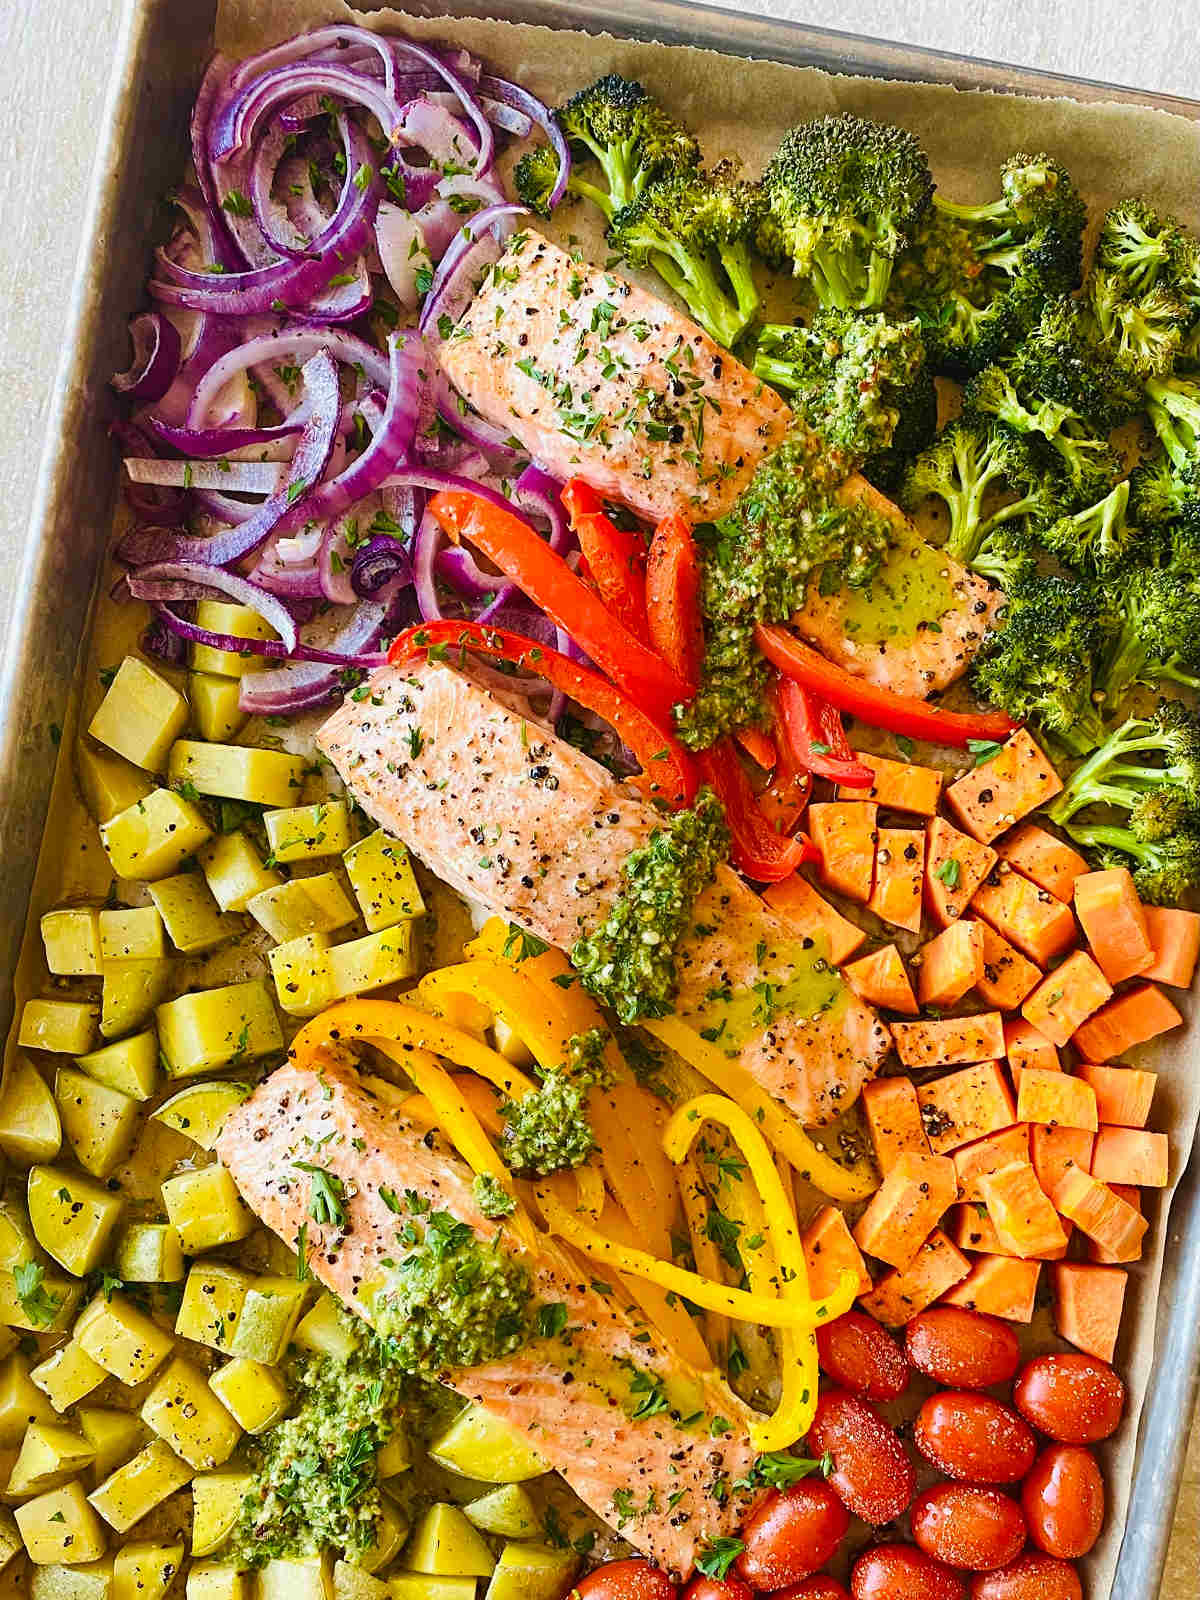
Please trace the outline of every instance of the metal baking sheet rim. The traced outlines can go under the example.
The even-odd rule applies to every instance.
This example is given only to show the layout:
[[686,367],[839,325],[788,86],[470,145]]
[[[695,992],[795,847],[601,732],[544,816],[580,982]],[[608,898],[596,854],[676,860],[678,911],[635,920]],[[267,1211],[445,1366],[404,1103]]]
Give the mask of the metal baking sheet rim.
[[[26,597],[23,612],[13,618],[0,675],[0,834],[7,860],[0,882],[0,961],[12,972],[24,926],[56,762],[54,730],[68,723],[70,691],[98,570],[106,547],[116,491],[117,455],[107,435],[113,411],[105,381],[124,362],[126,320],[142,299],[158,197],[175,181],[186,151],[188,110],[210,46],[217,0],[128,0],[120,28],[57,373],[17,594]],[[1200,103],[864,38],[675,0],[500,0],[492,7],[465,0],[445,6],[410,0],[408,9],[429,16],[476,15],[695,46],[831,71],[1087,101],[1123,101],[1200,119]],[[1156,1345],[1156,1371],[1141,1418],[1133,1489],[1111,1600],[1150,1600],[1160,1586],[1200,1373],[1200,1155],[1195,1149],[1171,1208]],[[12,1008],[11,988],[0,997],[0,1026],[7,1028]]]

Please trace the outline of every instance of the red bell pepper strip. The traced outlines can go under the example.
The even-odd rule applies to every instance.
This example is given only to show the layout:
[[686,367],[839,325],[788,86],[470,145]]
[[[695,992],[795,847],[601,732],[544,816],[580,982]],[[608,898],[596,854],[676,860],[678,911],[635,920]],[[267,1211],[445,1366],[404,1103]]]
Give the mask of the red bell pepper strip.
[[738,757],[732,738],[726,737],[695,757],[703,779],[712,789],[722,804],[731,835],[731,859],[738,870],[756,882],[773,883],[787,878],[805,861],[817,859],[817,851],[805,834],[790,838],[776,830],[761,807]]
[[694,762],[667,729],[596,672],[561,653],[516,633],[467,621],[448,619],[415,625],[396,637],[388,652],[389,665],[402,666],[424,655],[436,659],[453,651],[475,651],[495,657],[539,675],[608,723],[633,753],[643,769],[641,775],[629,780],[651,797],[674,807],[690,804],[696,792],[697,778]]
[[847,740],[839,711],[796,680],[781,675],[770,685],[769,696],[774,711],[777,747],[787,750],[791,766],[844,786],[868,788],[875,782],[871,769],[857,759]]
[[571,636],[582,650],[649,718],[665,728],[671,725],[671,706],[687,698],[687,686],[683,679],[609,612],[603,602],[520,517],[468,491],[439,491],[431,500],[428,507],[448,534],[476,546],[542,610]]
[[792,763],[790,750],[784,741],[780,743],[780,754],[768,785],[758,796],[759,806],[769,824],[775,832],[787,835],[793,834],[810,800],[813,782],[812,773]]
[[561,497],[596,589],[609,610],[631,633],[645,644],[652,645],[647,623],[646,554],[644,543],[637,533],[619,528],[605,513],[601,499],[585,481],[577,477],[567,481]]
[[659,522],[651,541],[646,573],[646,604],[650,642],[689,685],[693,696],[699,686],[705,645],[703,625],[699,607],[700,566],[691,529],[681,516],[671,513]]
[[776,767],[779,758],[775,740],[766,731],[750,725],[737,729],[734,737],[754,762],[766,772],[770,772]]
[[964,713],[946,711],[915,696],[899,694],[877,687],[826,659],[783,627],[775,624],[759,624],[754,632],[760,652],[783,674],[806,687],[838,710],[853,715],[868,725],[932,743],[964,747],[972,740],[1004,741],[1019,725],[1004,712]]

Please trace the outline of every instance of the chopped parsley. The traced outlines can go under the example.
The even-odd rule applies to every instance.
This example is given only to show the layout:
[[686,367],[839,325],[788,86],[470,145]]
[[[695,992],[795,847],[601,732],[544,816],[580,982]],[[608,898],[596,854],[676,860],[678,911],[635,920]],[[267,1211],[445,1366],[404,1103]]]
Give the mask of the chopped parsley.
[[345,1228],[347,1220],[344,1185],[339,1177],[316,1165],[305,1162],[292,1162],[295,1168],[310,1175],[311,1181],[309,1204],[309,1215],[320,1225],[333,1227],[340,1230]]
[[16,1264],[13,1269],[14,1284],[19,1302],[25,1314],[34,1327],[47,1327],[53,1323],[63,1303],[62,1296],[47,1290],[44,1284],[44,1268],[39,1264],[34,1262]]

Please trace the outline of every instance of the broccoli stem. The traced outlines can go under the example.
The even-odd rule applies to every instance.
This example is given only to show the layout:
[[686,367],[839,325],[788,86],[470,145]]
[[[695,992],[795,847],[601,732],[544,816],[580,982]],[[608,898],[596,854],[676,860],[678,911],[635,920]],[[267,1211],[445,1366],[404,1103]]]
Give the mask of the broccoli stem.
[[760,295],[755,281],[750,253],[745,244],[741,241],[718,248],[721,262],[734,292],[744,328],[756,314],[760,305]]
[[1079,811],[1092,804],[1109,804],[1127,810],[1135,798],[1113,785],[1109,780],[1119,777],[1149,786],[1166,781],[1170,775],[1166,769],[1131,766],[1118,758],[1145,752],[1160,752],[1164,749],[1162,736],[1145,719],[1130,717],[1108,735],[1104,741],[1076,771],[1065,788],[1047,809],[1047,816],[1057,824],[1065,826]]
[[745,321],[724,290],[708,262],[680,246],[663,239],[667,252],[655,247],[651,257],[655,269],[687,304],[695,317],[716,342],[731,349],[744,330]]

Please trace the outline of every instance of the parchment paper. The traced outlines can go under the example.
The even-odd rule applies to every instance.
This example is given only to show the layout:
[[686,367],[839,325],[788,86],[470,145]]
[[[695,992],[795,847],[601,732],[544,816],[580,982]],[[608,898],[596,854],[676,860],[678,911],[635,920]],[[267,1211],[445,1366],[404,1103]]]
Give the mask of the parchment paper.
[[[639,78],[699,134],[707,160],[738,156],[755,176],[788,125],[814,115],[846,109],[902,124],[916,134],[928,152],[939,184],[957,199],[992,196],[1000,163],[1014,150],[1047,151],[1064,160],[1089,204],[1093,228],[1107,205],[1125,193],[1138,193],[1200,229],[1200,124],[1150,109],[958,91],[952,88],[857,78],[725,56],[702,50],[452,16],[429,20],[381,10],[365,16],[334,0],[223,0],[218,12],[217,45],[233,55],[249,54],[316,22],[349,21],[463,44],[553,104],[603,71],[614,70]],[[1200,1109],[1197,1052],[1190,1027],[1186,1035],[1140,1055],[1161,1074],[1150,1123],[1171,1136],[1171,1189],[1143,1196],[1150,1222],[1145,1259],[1132,1267],[1117,1365],[1130,1387],[1130,1405],[1121,1430],[1101,1451],[1110,1498],[1105,1533],[1087,1562],[1087,1593],[1096,1600],[1110,1592],[1128,1502],[1138,1421],[1151,1367],[1167,1205],[1190,1151]],[[39,913],[66,898],[106,892],[110,871],[74,788],[68,758],[57,774],[53,818],[43,849],[30,924],[14,985],[18,1005],[46,981],[36,928]],[[141,619],[130,607],[119,621],[105,598],[96,619],[104,625],[103,655],[94,644],[85,647],[76,703],[85,724],[99,698],[95,669],[120,657],[113,622],[133,649]],[[607,253],[585,208],[566,207],[548,233],[575,233],[598,260]],[[232,981],[232,972],[205,974],[209,982]],[[64,732],[64,756],[74,742],[70,726]],[[660,279],[647,278],[647,287],[665,294]],[[1190,999],[1171,992],[1184,1011]]]

